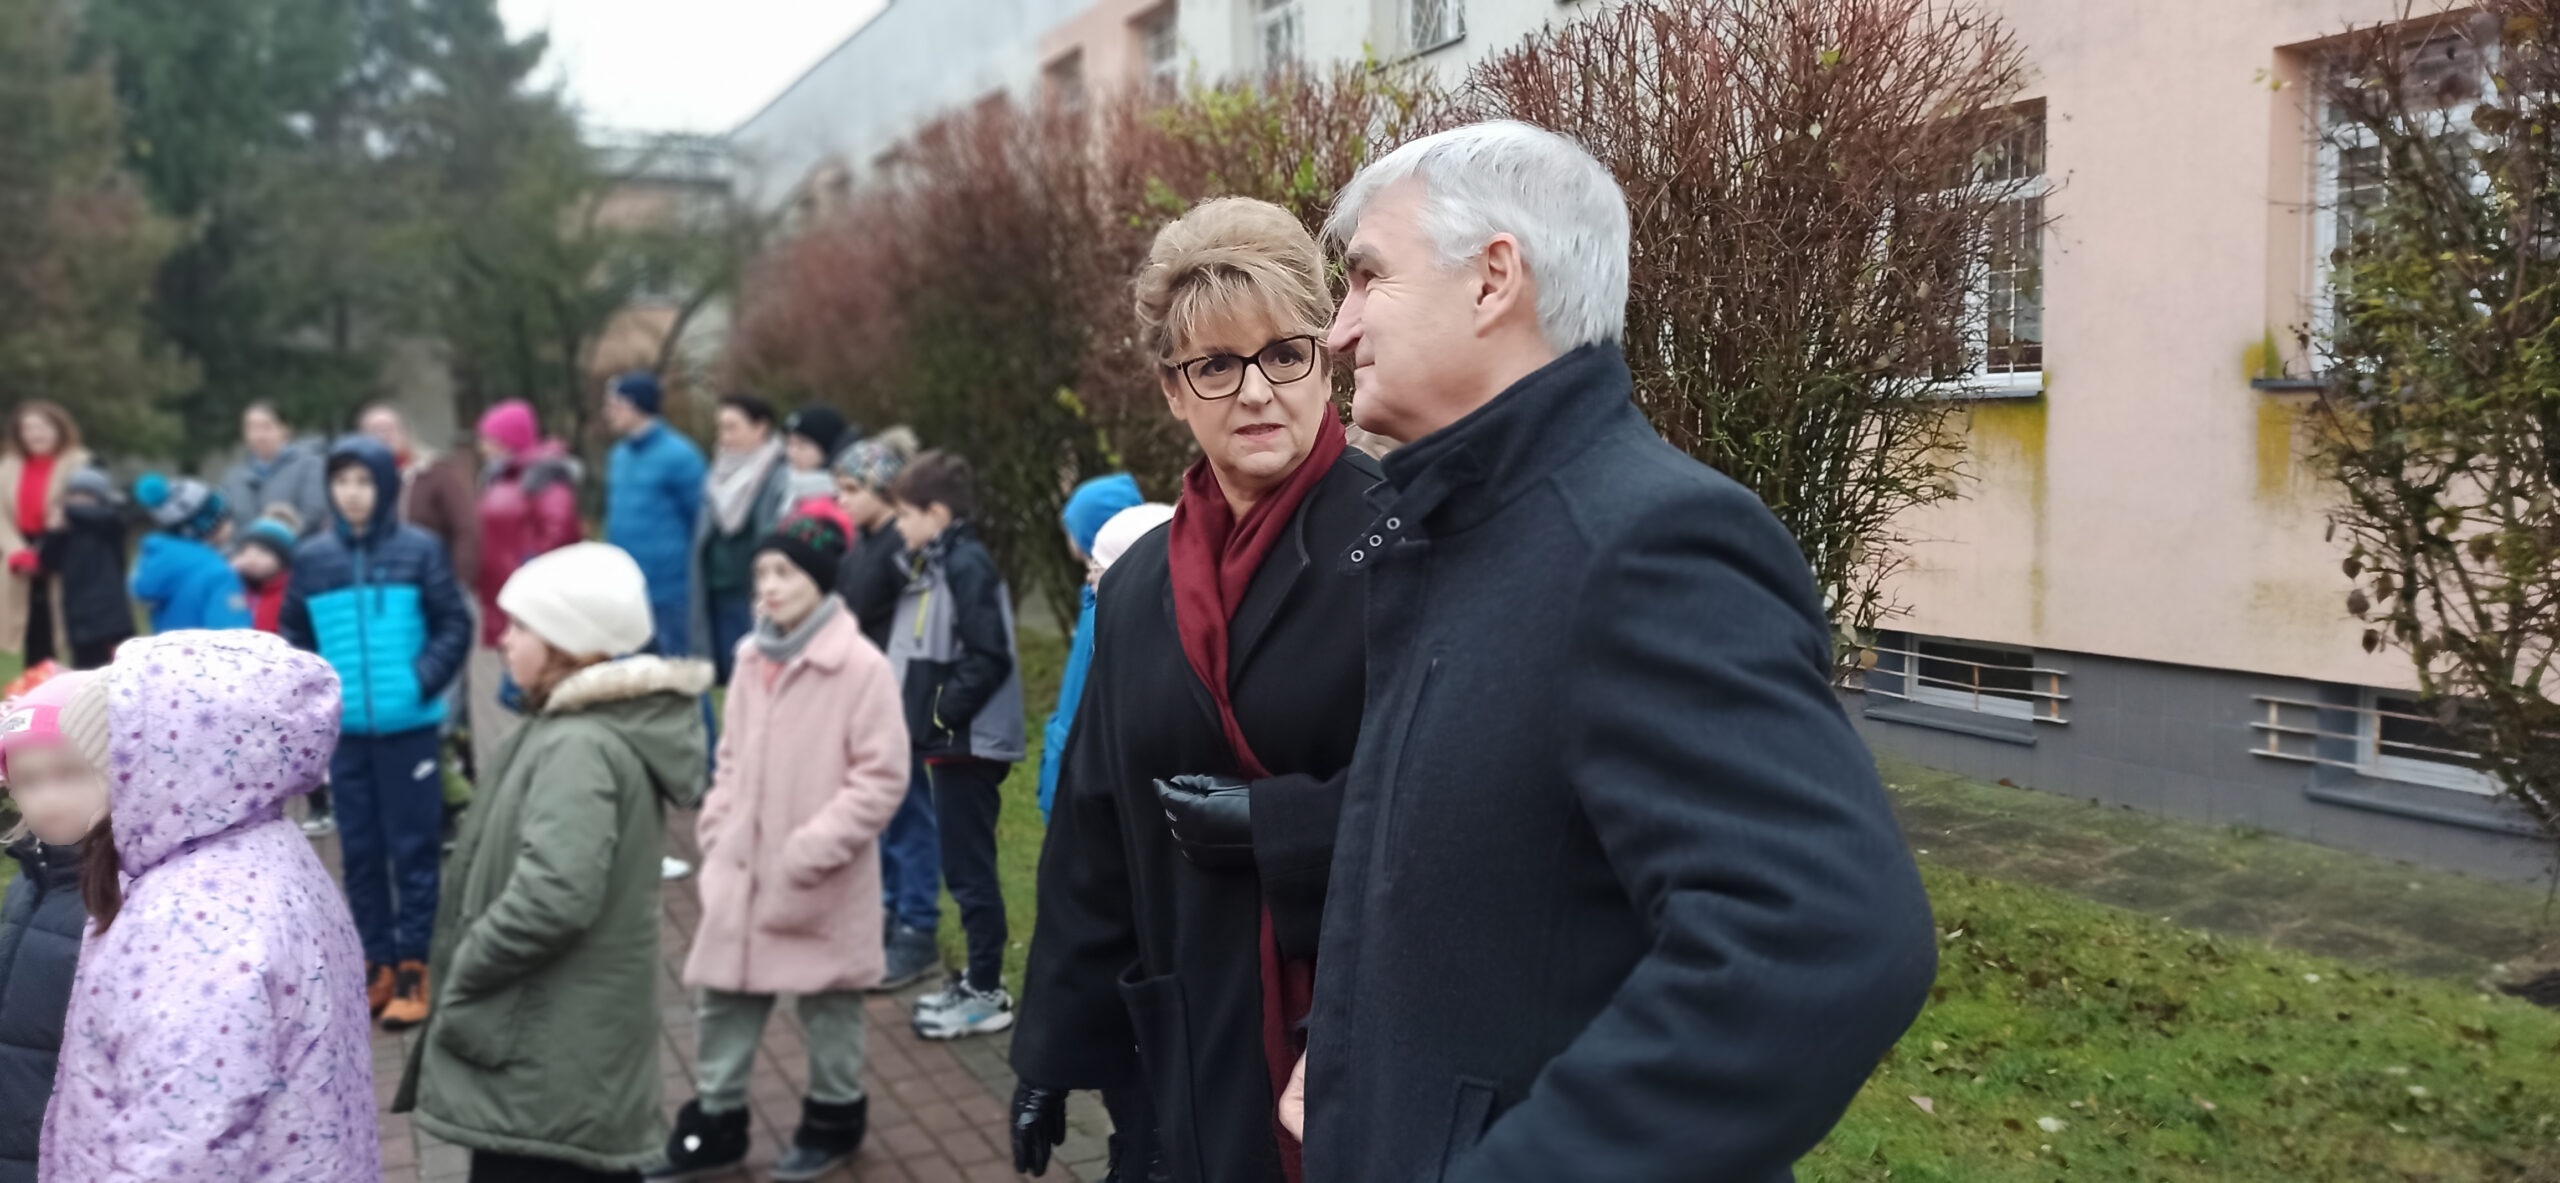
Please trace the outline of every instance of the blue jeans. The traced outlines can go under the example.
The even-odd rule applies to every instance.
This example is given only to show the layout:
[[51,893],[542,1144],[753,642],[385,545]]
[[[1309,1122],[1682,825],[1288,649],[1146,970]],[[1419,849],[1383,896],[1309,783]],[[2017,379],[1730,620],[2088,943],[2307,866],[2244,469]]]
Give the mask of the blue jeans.
[[710,625],[712,631],[712,657],[716,672],[716,685],[727,686],[732,678],[737,647],[754,629],[753,599],[751,595],[712,598],[709,605]]
[[884,896],[891,915],[897,924],[931,934],[938,928],[941,870],[940,841],[929,768],[919,759],[913,767],[909,791],[881,838]]
[[349,908],[368,962],[381,965],[428,959],[440,887],[439,861],[443,810],[440,740],[436,728],[431,727],[384,736],[342,735],[331,760],[331,786]]
[[650,607],[655,632],[651,652],[671,658],[684,658],[691,655],[691,638],[690,633],[691,613],[689,600],[681,594],[670,600],[652,599]]

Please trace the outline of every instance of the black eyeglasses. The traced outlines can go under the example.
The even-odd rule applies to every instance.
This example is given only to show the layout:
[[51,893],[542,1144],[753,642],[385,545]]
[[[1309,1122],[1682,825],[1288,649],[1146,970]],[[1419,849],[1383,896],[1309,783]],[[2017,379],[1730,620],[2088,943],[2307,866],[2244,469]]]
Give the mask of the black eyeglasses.
[[1257,368],[1272,386],[1286,385],[1306,378],[1312,371],[1321,345],[1315,335],[1302,335],[1273,340],[1250,358],[1234,354],[1213,354],[1178,364],[1174,368],[1180,371],[1193,395],[1207,402],[1233,397],[1240,392],[1246,367]]

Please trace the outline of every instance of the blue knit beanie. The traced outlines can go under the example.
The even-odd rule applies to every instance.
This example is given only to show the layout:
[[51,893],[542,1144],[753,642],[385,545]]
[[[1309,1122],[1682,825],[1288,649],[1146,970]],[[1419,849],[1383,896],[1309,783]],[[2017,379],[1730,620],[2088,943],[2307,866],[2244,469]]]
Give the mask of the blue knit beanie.
[[1116,473],[1084,482],[1073,491],[1062,510],[1061,518],[1064,528],[1079,550],[1089,556],[1092,552],[1096,537],[1104,525],[1120,512],[1143,502],[1143,497],[1134,479],[1126,473]]
[[661,414],[663,405],[663,393],[658,377],[653,373],[645,371],[634,371],[616,375],[607,386],[609,392],[629,403],[643,414],[655,417]]

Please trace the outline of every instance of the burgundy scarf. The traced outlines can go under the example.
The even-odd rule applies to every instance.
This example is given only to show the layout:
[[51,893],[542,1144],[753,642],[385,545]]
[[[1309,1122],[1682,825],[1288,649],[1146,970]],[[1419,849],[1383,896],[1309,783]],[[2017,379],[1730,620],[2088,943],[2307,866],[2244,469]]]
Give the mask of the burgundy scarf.
[[[1229,682],[1229,623],[1261,565],[1284,535],[1305,497],[1329,472],[1347,445],[1345,429],[1328,407],[1312,449],[1288,480],[1236,520],[1205,459],[1194,463],[1185,476],[1169,534],[1169,563],[1178,633],[1186,658],[1215,701],[1224,733],[1244,779],[1263,779],[1272,775],[1249,747],[1235,714]],[[1262,913],[1258,940],[1262,994],[1262,1040],[1273,1100],[1281,1096],[1301,1051],[1293,1030],[1311,1008],[1313,964],[1281,959],[1268,910]],[[1286,1178],[1292,1183],[1302,1180],[1300,1145],[1279,1126],[1275,1105],[1272,1124]]]

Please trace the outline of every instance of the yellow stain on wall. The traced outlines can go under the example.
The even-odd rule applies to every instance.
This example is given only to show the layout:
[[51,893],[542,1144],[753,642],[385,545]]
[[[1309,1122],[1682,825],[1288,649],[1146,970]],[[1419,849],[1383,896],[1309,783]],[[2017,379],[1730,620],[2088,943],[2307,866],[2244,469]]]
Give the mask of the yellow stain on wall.
[[2257,407],[2255,493],[2260,500],[2285,500],[2298,492],[2301,485],[2301,428],[2305,407],[2300,400],[2262,396]]
[[2047,459],[2048,399],[2040,395],[2034,398],[1981,401],[1968,408],[1966,430],[1974,467],[1983,488],[2016,487],[2027,497],[2033,532],[2032,559],[2028,576],[2028,610],[2032,642],[2043,637],[2045,624],[2046,562],[2049,540],[2049,497]]

